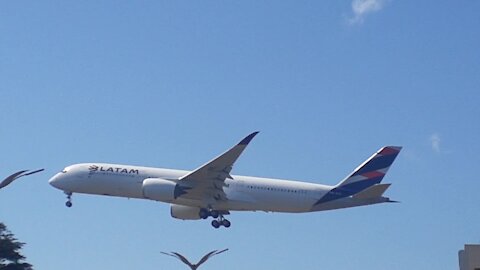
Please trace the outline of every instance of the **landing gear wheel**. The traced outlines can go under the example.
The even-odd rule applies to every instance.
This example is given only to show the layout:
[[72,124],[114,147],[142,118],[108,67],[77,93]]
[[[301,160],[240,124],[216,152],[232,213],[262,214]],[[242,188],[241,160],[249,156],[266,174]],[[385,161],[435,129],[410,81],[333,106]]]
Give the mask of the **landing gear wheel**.
[[225,219],[222,221],[222,225],[226,228],[229,228],[231,226],[231,222],[229,220]]
[[220,226],[220,222],[216,220],[213,220],[211,223],[211,225],[215,228],[219,228]]
[[70,192],[65,192],[65,193],[67,196],[67,203],[66,201],[65,205],[70,208],[70,206],[71,208],[73,204],[72,203],[72,198],[71,200],[72,193]]
[[199,213],[200,218],[205,219],[207,219],[209,216],[209,214],[207,210],[205,209],[201,209]]
[[215,210],[212,210],[210,213],[211,216],[216,219],[217,218],[219,217],[219,212]]

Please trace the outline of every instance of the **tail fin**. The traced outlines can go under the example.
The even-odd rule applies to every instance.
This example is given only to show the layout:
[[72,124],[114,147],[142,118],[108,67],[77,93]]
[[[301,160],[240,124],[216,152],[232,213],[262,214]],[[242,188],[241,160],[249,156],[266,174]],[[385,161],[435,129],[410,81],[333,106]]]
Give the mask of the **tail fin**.
[[368,159],[358,167],[348,176],[335,187],[340,187],[344,189],[355,191],[353,194],[357,193],[373,185],[381,182],[390,167],[399,153],[402,147],[388,146],[382,148],[374,154]]
[[338,199],[356,194],[372,186],[380,183],[384,177],[393,162],[401,150],[401,147],[391,146],[387,146],[382,148],[374,154],[357,168],[348,176],[338,184],[329,192],[318,201],[316,205],[321,203]]

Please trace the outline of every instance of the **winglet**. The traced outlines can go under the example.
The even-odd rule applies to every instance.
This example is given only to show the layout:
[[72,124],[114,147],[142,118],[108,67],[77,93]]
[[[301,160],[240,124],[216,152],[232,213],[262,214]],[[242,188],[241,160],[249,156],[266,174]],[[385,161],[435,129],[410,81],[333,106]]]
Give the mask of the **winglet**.
[[254,132],[245,137],[238,145],[248,145],[251,140],[259,133],[259,131],[255,131],[257,132]]

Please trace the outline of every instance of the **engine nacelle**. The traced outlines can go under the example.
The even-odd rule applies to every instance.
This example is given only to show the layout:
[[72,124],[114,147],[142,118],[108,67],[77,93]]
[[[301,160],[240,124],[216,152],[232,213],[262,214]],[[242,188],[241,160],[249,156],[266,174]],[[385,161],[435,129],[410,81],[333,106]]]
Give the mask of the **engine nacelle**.
[[172,204],[171,207],[171,216],[174,218],[185,220],[195,220],[200,219],[200,208],[196,207],[186,206],[174,204]]
[[142,187],[143,191],[143,197],[153,200],[165,202],[173,202],[175,198],[175,191],[176,183],[172,181],[159,178],[148,178],[143,181]]

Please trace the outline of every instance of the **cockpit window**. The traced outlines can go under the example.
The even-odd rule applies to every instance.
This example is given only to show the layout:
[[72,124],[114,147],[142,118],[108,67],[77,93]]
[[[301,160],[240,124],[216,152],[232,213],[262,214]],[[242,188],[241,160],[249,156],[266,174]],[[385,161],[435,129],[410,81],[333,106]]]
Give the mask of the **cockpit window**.
[[69,167],[67,167],[63,169],[62,172],[63,173],[67,173],[69,169]]

